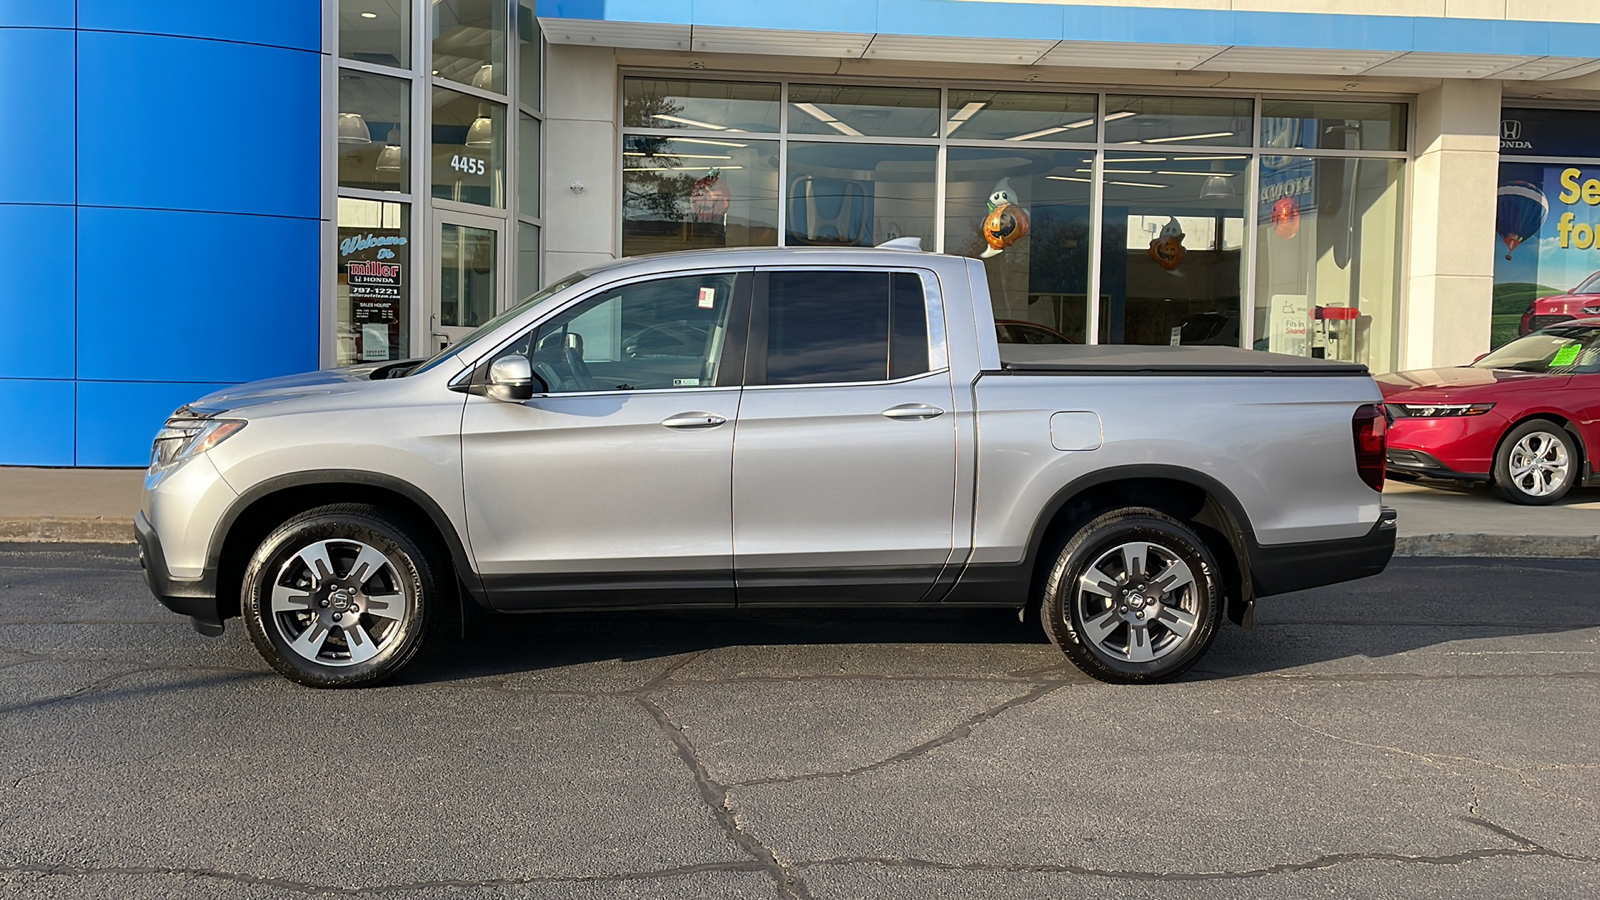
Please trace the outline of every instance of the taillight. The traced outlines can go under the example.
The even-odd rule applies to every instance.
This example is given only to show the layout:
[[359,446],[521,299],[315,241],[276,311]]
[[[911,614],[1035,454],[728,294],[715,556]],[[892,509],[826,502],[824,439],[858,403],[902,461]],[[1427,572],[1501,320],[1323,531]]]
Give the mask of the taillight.
[[1384,485],[1386,462],[1386,443],[1387,421],[1383,404],[1366,404],[1357,409],[1352,420],[1352,428],[1357,470],[1363,481],[1375,491],[1382,492]]

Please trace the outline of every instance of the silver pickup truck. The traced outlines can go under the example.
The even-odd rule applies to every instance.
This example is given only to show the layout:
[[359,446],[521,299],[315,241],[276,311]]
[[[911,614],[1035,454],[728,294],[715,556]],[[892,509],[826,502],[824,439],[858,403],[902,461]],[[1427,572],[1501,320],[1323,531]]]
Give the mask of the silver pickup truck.
[[1085,673],[1112,682],[1171,679],[1202,657],[1224,616],[1248,627],[1255,598],[1377,574],[1393,555],[1395,515],[1381,504],[1385,426],[1378,389],[1362,366],[1213,347],[999,345],[982,264],[972,259],[882,248],[720,250],[626,259],[563,279],[430,359],[280,378],[227,389],[180,408],[157,436],[136,531],[151,592],[207,635],[239,615],[264,658],[288,679],[318,687],[365,685],[395,673],[414,656],[431,626],[460,612],[776,606],[997,606],[1038,613],[1048,637]]

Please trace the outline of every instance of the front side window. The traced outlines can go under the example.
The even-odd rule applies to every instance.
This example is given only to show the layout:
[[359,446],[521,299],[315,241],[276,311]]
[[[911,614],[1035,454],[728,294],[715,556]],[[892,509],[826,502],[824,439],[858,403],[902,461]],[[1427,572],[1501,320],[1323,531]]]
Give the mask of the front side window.
[[767,289],[767,383],[772,385],[868,382],[907,377],[929,371],[926,305],[920,280],[915,274],[860,271],[794,271],[770,273]]
[[736,281],[736,273],[712,273],[673,277],[633,283],[603,291],[549,319],[507,349],[505,354],[527,355],[551,393],[648,390],[716,386],[729,330],[729,313]]

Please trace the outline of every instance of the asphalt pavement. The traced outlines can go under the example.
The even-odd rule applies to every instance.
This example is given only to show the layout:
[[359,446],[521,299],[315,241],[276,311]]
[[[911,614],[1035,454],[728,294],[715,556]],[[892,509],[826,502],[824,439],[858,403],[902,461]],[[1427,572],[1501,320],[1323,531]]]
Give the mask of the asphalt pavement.
[[1141,687],[1106,686],[1076,674],[1030,624],[998,610],[564,615],[496,621],[429,653],[396,684],[342,693],[299,688],[270,672],[235,621],[222,638],[203,638],[147,596],[131,549],[114,545],[0,544],[0,895],[17,898],[370,896],[408,898],[753,898],[1312,897],[1600,897],[1600,562],[1403,560],[1375,579],[1262,601],[1253,631],[1226,626],[1203,665],[1177,684]]

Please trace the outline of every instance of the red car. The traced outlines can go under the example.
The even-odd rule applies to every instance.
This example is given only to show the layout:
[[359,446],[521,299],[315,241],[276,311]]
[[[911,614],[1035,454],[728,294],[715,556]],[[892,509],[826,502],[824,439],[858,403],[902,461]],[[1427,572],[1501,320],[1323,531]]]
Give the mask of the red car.
[[1519,337],[1543,328],[1587,316],[1600,315],[1600,272],[1596,272],[1566,293],[1537,298],[1530,303],[1519,322]]
[[1403,480],[1423,477],[1492,483],[1502,497],[1517,504],[1548,504],[1563,496],[1574,484],[1593,484],[1590,448],[1600,448],[1600,318],[1590,318],[1550,327],[1513,341],[1468,366],[1403,372],[1377,377],[1391,423],[1387,436],[1387,470]]

